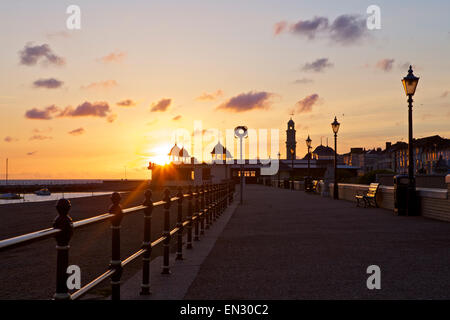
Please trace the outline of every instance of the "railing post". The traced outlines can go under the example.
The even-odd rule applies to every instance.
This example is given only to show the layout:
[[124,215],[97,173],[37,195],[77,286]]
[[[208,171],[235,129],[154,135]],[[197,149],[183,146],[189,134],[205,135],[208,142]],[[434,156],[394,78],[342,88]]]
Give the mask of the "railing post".
[[177,251],[176,260],[183,260],[182,247],[183,230],[182,215],[182,210],[183,194],[181,186],[180,188],[179,186],[177,195],[178,199],[177,204],[178,202],[177,223],[177,228],[179,229],[177,233]]
[[203,185],[201,186],[200,201],[200,209],[201,217],[200,221],[201,225],[201,229],[200,234],[203,235],[204,235],[205,225],[205,186]]
[[228,206],[228,183],[224,183],[223,186],[223,197],[224,209],[225,211]]
[[57,256],[56,281],[56,291],[54,295],[54,300],[65,300],[70,299],[70,294],[68,293],[67,280],[68,276],[67,272],[69,252],[69,242],[73,234],[73,226],[71,217],[68,214],[71,207],[70,201],[66,199],[59,199],[56,206],[58,214],[53,224],[53,228],[62,230],[55,235],[56,242]]
[[210,227],[210,185],[206,185],[205,188],[205,211],[206,227],[204,228],[209,229]]
[[163,201],[165,202],[164,207],[164,228],[163,235],[165,238],[163,244],[163,263],[162,274],[166,274],[166,275],[170,274],[169,262],[170,246],[170,208],[171,204],[170,197],[170,191],[166,188],[164,192],[164,197]]
[[193,210],[192,197],[193,199],[192,191],[192,187],[191,184],[188,188],[188,210],[187,217],[189,221],[189,222],[187,226],[187,243],[186,248],[188,249],[192,249],[192,227],[193,219],[192,221]]
[[151,244],[151,227],[152,215],[153,207],[152,194],[151,190],[146,190],[145,195],[145,199],[143,205],[147,207],[144,210],[144,238],[142,248],[146,250],[143,255],[142,262],[143,260],[143,269],[141,289],[140,295],[150,295],[150,262],[152,249]]
[[231,205],[233,201],[232,183],[232,181],[229,181],[228,184],[228,197],[229,205]]
[[195,188],[195,212],[194,214],[196,218],[195,221],[195,226],[194,241],[199,241],[199,188],[197,185]]
[[122,273],[122,269],[120,253],[120,235],[121,221],[123,217],[122,209],[120,205],[121,198],[120,193],[114,192],[111,197],[112,204],[109,209],[109,213],[114,214],[111,218],[112,240],[112,254],[111,258],[110,267],[115,271],[111,277],[112,300],[120,300],[120,281]]
[[214,214],[213,215],[214,221],[216,221],[218,216],[218,210],[217,193],[217,186],[218,185],[214,184],[213,189],[213,194],[214,210],[213,209]]

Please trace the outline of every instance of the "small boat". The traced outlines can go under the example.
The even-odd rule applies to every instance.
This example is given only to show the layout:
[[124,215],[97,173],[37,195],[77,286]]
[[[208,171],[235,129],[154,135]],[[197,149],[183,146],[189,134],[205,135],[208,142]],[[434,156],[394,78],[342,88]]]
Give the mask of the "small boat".
[[51,192],[47,189],[49,188],[43,188],[37,191],[35,191],[35,194],[41,196],[47,196],[51,195]]
[[9,200],[18,199],[22,199],[22,198],[19,194],[13,193],[3,193],[5,194],[0,194],[0,199],[3,200]]

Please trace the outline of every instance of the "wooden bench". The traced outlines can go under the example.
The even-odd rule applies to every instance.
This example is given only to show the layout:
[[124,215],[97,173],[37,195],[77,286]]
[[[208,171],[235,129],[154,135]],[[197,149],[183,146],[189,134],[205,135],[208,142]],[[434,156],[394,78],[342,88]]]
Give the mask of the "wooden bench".
[[378,207],[376,200],[376,198],[379,188],[380,183],[370,183],[368,191],[364,194],[357,194],[355,197],[357,201],[357,207],[359,207],[361,201],[365,202],[364,203],[364,208],[373,206],[374,207]]

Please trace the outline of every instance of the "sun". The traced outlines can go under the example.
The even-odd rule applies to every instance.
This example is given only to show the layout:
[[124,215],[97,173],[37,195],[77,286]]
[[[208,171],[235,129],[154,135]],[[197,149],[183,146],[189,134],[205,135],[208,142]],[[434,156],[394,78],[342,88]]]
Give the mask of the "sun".
[[153,155],[149,157],[149,161],[153,163],[155,163],[159,165],[165,165],[170,163],[170,160],[168,154],[170,151],[170,145],[168,144],[162,144],[157,146],[150,149],[149,153]]

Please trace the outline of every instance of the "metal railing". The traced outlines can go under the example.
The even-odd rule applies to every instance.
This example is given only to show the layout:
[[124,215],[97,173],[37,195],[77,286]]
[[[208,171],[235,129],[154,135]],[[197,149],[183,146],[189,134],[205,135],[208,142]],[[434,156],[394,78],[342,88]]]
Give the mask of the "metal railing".
[[[51,228],[7,239],[0,241],[0,252],[53,237],[55,237],[57,245],[56,291],[54,295],[54,300],[74,300],[80,298],[106,279],[111,277],[111,300],[120,300],[120,286],[123,267],[142,255],[142,281],[140,295],[150,295],[150,262],[152,249],[159,244],[163,244],[163,263],[162,274],[170,274],[169,256],[171,239],[176,236],[177,245],[176,260],[183,260],[183,233],[186,228],[187,238],[186,249],[193,249],[193,241],[199,241],[200,237],[223,212],[232,201],[235,188],[234,182],[230,181],[225,183],[188,187],[188,192],[184,195],[180,186],[176,196],[171,198],[169,189],[165,189],[162,201],[153,202],[151,189],[145,192],[145,199],[142,205],[124,209],[120,205],[121,197],[119,193],[114,192],[111,197],[112,204],[107,213],[74,222],[69,215],[71,205],[69,200],[65,199],[58,200],[56,207],[58,214]],[[111,221],[112,237],[112,248],[110,265],[105,272],[73,293],[70,293],[66,283],[68,278],[69,244],[75,229],[102,222],[107,220]],[[120,236],[121,222],[124,216],[135,213],[143,210],[144,216],[144,239],[140,249],[121,261],[120,248]],[[164,219],[162,236],[151,242],[151,226],[153,209],[160,206],[164,207]],[[170,229],[170,207],[173,202],[177,202],[177,222],[175,228]],[[183,200],[187,198],[187,218],[183,221]]]

